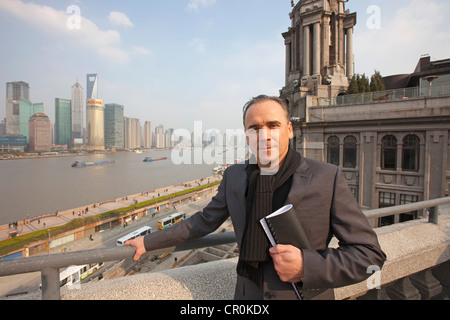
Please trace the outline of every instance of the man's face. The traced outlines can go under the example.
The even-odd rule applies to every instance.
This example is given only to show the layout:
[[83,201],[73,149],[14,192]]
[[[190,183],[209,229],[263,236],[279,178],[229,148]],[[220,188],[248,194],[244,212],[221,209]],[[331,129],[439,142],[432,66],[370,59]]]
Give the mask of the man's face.
[[286,155],[289,147],[289,140],[293,138],[293,131],[292,124],[286,118],[286,114],[283,108],[277,102],[270,100],[254,103],[248,110],[245,117],[245,127],[248,144],[253,154],[256,156],[258,164],[261,168],[265,167],[269,167],[278,171],[279,165]]

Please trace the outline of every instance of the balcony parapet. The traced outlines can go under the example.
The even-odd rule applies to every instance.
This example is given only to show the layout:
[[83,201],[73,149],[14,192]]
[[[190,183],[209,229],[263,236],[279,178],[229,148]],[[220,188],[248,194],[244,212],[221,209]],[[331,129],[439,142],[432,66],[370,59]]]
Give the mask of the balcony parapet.
[[[402,299],[417,298],[428,299],[442,292],[448,292],[450,284],[450,207],[446,204],[450,204],[450,197],[437,200],[431,200],[413,205],[423,208],[429,208],[433,205],[431,217],[391,225],[375,229],[381,245],[387,256],[387,260],[381,271],[375,273],[366,281],[349,286],[335,289],[335,295],[338,300],[360,297],[376,299]],[[110,300],[134,299],[213,300],[226,300],[233,299],[237,258],[233,258],[191,266],[182,267],[154,273],[139,274],[115,279],[89,283],[70,289],[64,288],[56,298],[67,300],[105,299]],[[116,260],[117,256],[131,258],[134,252],[130,246],[104,250],[95,257],[87,258],[89,251],[55,255],[65,259],[60,262],[67,265],[103,261],[107,258]],[[25,272],[30,272],[29,264],[32,258],[0,263],[0,276]],[[180,247],[180,251],[195,247],[217,245],[217,239],[221,243],[229,243],[234,241],[234,233],[209,236],[212,242],[205,244],[203,240]],[[390,212],[387,207],[383,211],[365,212],[370,218],[410,211],[410,206],[403,207],[397,206]],[[47,266],[43,261],[34,268],[41,270],[49,267],[46,256]],[[27,299],[39,299],[38,295],[30,295]],[[57,268],[63,267],[55,262],[50,267]],[[55,297],[42,295],[44,299]],[[14,269],[6,272],[8,266]],[[43,283],[46,274],[43,270]],[[335,240],[330,246],[336,246]],[[82,256],[84,261],[78,261]]]
[[[411,221],[375,229],[379,237],[380,244],[387,255],[387,260],[382,270],[365,281],[354,285],[335,289],[335,296],[337,300],[350,299],[366,295],[371,288],[377,294],[383,294],[387,290],[388,294],[385,298],[393,297],[392,290],[405,291],[411,283],[417,285],[418,281],[410,280],[434,276],[420,273],[428,272],[437,266],[446,263],[450,258],[450,213],[440,215],[440,221],[439,225],[427,223],[426,219]],[[159,300],[233,300],[236,278],[236,270],[237,258],[232,258],[190,266],[177,268],[155,273],[147,273],[82,285],[82,290],[71,290],[65,289],[61,294],[61,299],[74,300],[92,299],[96,300],[127,299],[138,300],[142,299]],[[420,293],[414,297],[425,297],[427,293]],[[414,285],[412,290],[419,291]],[[408,294],[404,293],[405,299]],[[448,283],[450,278],[446,278]]]

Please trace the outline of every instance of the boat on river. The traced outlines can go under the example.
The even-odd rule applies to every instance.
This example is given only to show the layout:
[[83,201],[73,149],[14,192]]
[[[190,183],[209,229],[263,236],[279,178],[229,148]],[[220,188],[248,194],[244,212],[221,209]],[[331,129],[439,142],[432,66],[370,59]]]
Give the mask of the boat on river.
[[109,161],[91,162],[80,161],[76,160],[72,165],[72,167],[78,168],[94,166],[101,165],[113,164],[116,162],[114,161]]
[[145,162],[152,162],[156,161],[167,160],[167,157],[155,158],[151,157],[147,157],[142,161]]

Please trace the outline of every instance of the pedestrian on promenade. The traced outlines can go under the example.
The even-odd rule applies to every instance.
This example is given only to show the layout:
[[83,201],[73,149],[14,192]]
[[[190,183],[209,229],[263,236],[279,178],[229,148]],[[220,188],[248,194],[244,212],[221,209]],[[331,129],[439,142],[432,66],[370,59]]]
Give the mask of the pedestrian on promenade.
[[[333,165],[305,158],[290,146],[290,141],[293,137],[293,129],[290,119],[288,107],[284,101],[276,97],[260,96],[249,101],[244,107],[243,119],[248,143],[254,157],[244,163],[229,166],[225,172],[217,194],[204,210],[170,228],[125,242],[136,249],[135,260],[148,251],[175,246],[204,236],[216,230],[231,216],[239,248],[238,274],[235,292],[235,299],[298,299],[292,284],[301,290],[304,299],[334,299],[333,291],[329,289],[348,285],[362,281],[370,276],[367,270],[374,267],[381,269],[386,257],[379,244],[376,236],[348,186],[340,168]],[[303,249],[288,245],[277,245],[272,249],[258,221],[286,204],[292,204],[309,238],[313,249]],[[341,245],[337,248],[327,247],[333,234]]]

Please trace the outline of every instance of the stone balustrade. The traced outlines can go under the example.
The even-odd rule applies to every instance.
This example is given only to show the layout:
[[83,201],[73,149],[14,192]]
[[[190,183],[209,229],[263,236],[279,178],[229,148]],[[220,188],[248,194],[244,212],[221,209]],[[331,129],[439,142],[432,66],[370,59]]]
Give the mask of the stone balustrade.
[[[440,213],[438,224],[428,223],[427,219],[415,220],[374,229],[378,235],[380,243],[387,256],[387,260],[381,271],[373,274],[368,280],[354,285],[335,289],[336,299],[428,299],[449,297],[450,291],[450,213]],[[132,276],[82,285],[82,290],[63,290],[60,298],[69,300],[88,299],[134,299],[216,300],[224,300],[233,299],[236,276],[236,268],[237,258],[232,258],[191,266],[177,268],[155,273],[139,274]]]

